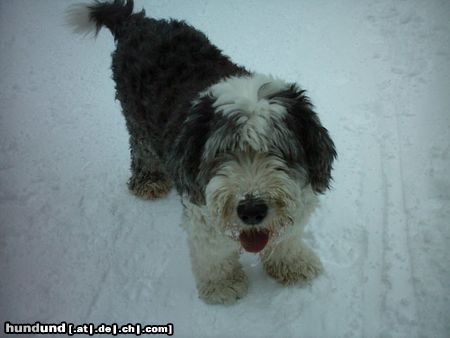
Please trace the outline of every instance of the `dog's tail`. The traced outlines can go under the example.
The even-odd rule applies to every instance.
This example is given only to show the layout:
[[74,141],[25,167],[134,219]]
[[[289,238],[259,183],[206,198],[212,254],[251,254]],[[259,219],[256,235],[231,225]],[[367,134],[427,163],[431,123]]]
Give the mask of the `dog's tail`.
[[103,1],[96,0],[91,4],[86,4],[84,3],[71,6],[67,11],[67,23],[73,27],[74,32],[84,34],[86,35],[93,32],[96,36],[103,26],[107,27],[117,40],[122,24],[132,15],[134,3],[133,0],[126,0]]

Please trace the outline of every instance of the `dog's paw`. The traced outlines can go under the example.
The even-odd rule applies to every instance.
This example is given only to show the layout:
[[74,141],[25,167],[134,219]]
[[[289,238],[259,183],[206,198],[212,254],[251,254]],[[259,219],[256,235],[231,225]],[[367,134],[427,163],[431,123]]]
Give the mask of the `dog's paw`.
[[323,270],[322,264],[317,256],[307,247],[303,247],[300,251],[293,256],[281,257],[277,259],[269,259],[263,262],[264,268],[269,275],[282,284],[289,285],[297,283],[308,283],[319,275]]
[[144,199],[156,199],[161,198],[167,195],[171,191],[172,187],[172,182],[167,178],[161,178],[156,180],[146,177],[140,177],[132,176],[128,183],[129,190],[135,195]]
[[238,268],[229,276],[227,278],[216,280],[201,281],[198,286],[199,297],[206,303],[211,304],[232,304],[245,295],[248,289],[248,279],[244,272],[241,268]]

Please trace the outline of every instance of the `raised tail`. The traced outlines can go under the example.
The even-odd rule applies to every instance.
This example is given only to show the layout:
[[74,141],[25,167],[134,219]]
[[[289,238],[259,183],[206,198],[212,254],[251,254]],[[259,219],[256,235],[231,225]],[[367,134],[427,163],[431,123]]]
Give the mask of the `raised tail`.
[[119,30],[122,24],[133,12],[133,0],[127,0],[101,1],[97,0],[90,4],[86,4],[84,3],[71,6],[67,11],[67,23],[73,27],[74,32],[84,34],[86,35],[92,32],[97,35],[101,28],[104,26],[108,28],[116,39],[119,32]]

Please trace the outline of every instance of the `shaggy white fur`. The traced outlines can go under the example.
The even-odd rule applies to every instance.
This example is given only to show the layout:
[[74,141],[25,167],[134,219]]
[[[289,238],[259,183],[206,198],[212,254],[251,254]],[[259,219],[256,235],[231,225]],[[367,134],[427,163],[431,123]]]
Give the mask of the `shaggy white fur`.
[[286,108],[275,100],[267,99],[272,94],[285,90],[289,87],[287,83],[267,75],[259,74],[253,74],[248,76],[234,77],[227,78],[202,93],[200,97],[208,95],[215,99],[213,106],[217,114],[221,114],[225,118],[232,119],[236,125],[236,132],[231,136],[225,128],[219,129],[209,138],[205,145],[204,158],[209,158],[226,149],[233,148],[241,151],[249,147],[256,151],[267,152],[272,145],[281,146],[281,140],[287,138],[291,131],[283,125],[282,120],[286,113]]
[[[253,74],[248,76],[226,78],[202,93],[199,97],[208,96],[214,100],[213,107],[224,123],[211,134],[206,142],[203,157],[205,161],[214,159],[217,154],[225,154],[205,189],[206,205],[200,206],[190,202],[189,196],[184,196],[185,216],[184,226],[187,230],[193,269],[200,297],[207,303],[232,303],[245,294],[248,282],[239,262],[239,252],[241,248],[240,233],[250,231],[263,231],[269,233],[268,243],[260,253],[266,272],[281,283],[307,282],[319,274],[322,269],[321,261],[301,240],[303,228],[318,204],[318,197],[307,180],[307,174],[302,168],[289,166],[277,149],[285,149],[286,140],[290,139],[291,130],[284,121],[287,107],[271,95],[284,91],[290,86],[286,83],[267,75]],[[250,197],[267,204],[267,214],[260,223],[250,226],[241,220],[237,211],[239,204]],[[234,133],[230,133],[228,122],[232,121]]]
[[196,279],[199,295],[206,303],[231,303],[242,297],[246,292],[248,282],[239,262],[239,253],[241,246],[238,237],[239,232],[247,230],[248,226],[241,221],[236,212],[238,203],[248,194],[261,197],[268,203],[270,212],[264,221],[256,227],[260,229],[270,229],[271,236],[268,244],[260,254],[264,267],[270,276],[283,283],[306,282],[319,274],[321,270],[321,262],[301,240],[303,227],[318,204],[318,198],[309,185],[305,185],[302,180],[294,181],[289,175],[289,169],[281,159],[261,153],[250,152],[236,154],[236,158],[224,163],[218,173],[210,181],[206,189],[206,206],[200,206],[190,203],[188,196],[184,196],[185,216],[184,226],[188,234],[193,273]]
[[238,242],[228,237],[223,233],[217,230],[211,222],[211,218],[208,212],[207,208],[203,208],[189,202],[189,199],[185,197],[182,202],[185,206],[185,219],[183,224],[188,234],[188,241],[190,250],[192,266],[192,270],[196,280],[199,297],[207,303],[211,303],[230,304],[245,295],[248,287],[248,280],[239,262],[239,254],[240,246]]

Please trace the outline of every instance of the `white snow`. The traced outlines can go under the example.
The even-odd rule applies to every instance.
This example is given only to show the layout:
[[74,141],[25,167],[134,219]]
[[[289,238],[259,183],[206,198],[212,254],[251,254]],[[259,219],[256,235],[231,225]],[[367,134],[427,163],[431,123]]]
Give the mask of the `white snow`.
[[190,267],[185,233],[180,229],[181,205],[175,193],[160,201],[146,202],[131,195],[125,186],[129,173],[128,137],[118,103],[114,101],[114,88],[109,67],[114,46],[110,33],[103,29],[96,40],[73,35],[64,24],[64,11],[73,1],[0,1],[0,320],[14,323],[35,322],[113,323],[174,324],[175,337],[450,337],[450,325],[450,79],[450,3],[444,0],[422,1],[359,0],[327,1],[204,1],[200,0],[136,1],[136,7],[155,17],[184,19],[205,32],[227,54],[250,69],[300,83],[308,91],[323,122],[334,139],[340,156],[335,166],[333,190],[323,197],[322,207],[307,227],[307,240],[322,259],[326,272],[309,286],[283,287],[265,275],[256,257],[246,253],[242,259],[251,282],[247,297],[229,307],[205,305],[198,299]]

